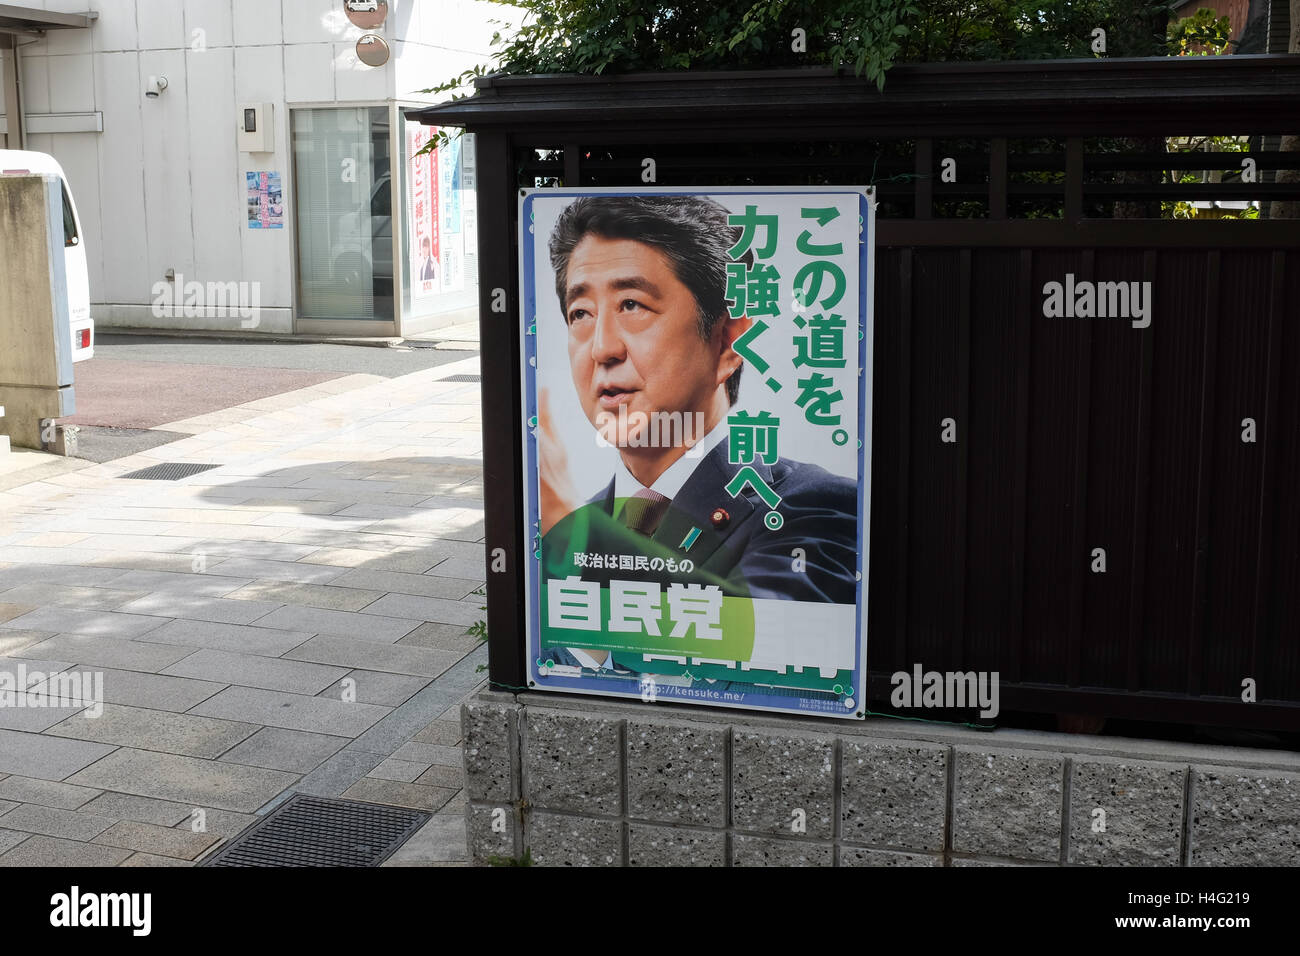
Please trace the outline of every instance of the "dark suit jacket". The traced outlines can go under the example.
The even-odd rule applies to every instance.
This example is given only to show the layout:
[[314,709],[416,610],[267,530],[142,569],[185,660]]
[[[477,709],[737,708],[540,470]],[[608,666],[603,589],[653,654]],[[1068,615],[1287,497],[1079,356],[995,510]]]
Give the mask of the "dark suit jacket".
[[[643,550],[694,562],[693,573],[674,577],[719,585],[729,594],[759,598],[856,604],[856,573],[858,562],[856,483],[812,464],[783,460],[770,467],[758,461],[749,464],[782,499],[777,510],[785,520],[780,530],[769,530],[763,520],[770,510],[749,484],[734,499],[724,488],[743,466],[728,463],[728,441],[724,440],[702,459],[672,501],[668,512]],[[618,553],[628,550],[618,544],[634,534],[613,519],[616,506],[614,479],[578,513],[596,506],[608,517],[598,528],[588,523],[582,540],[561,544],[552,551],[565,561],[572,548]],[[628,572],[608,569],[581,571],[582,578],[608,584],[609,578],[628,577]],[[547,646],[542,655],[559,664],[579,664],[565,647]],[[616,656],[619,667],[638,673],[644,665]],[[694,527],[701,532],[689,549],[680,547]],[[728,519],[719,526],[711,520],[716,509],[726,510]]]
[[[770,531],[763,521],[770,510],[749,484],[735,499],[724,488],[744,465],[729,464],[727,439],[703,458],[675,497],[651,540],[680,557],[692,560],[698,570],[727,580],[729,592],[751,597],[856,604],[856,573],[858,562],[856,481],[835,475],[816,465],[783,459],[770,467],[757,460],[750,465],[782,499],[777,509],[785,520],[780,530]],[[612,481],[598,498],[607,514],[614,515],[616,482]],[[679,546],[694,527],[702,532],[688,551]],[[727,511],[728,519],[720,528],[711,521],[716,508]],[[806,569],[796,572],[796,548],[803,550]]]

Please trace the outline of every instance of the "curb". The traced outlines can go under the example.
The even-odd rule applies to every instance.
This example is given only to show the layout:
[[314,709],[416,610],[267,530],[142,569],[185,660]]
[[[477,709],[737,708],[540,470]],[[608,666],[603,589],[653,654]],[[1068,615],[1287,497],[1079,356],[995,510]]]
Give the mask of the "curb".
[[240,332],[213,330],[166,329],[151,329],[102,326],[97,329],[97,335],[156,336],[172,338],[199,338],[224,340],[234,342],[270,342],[304,344],[330,344],[386,348],[397,347],[403,344],[402,337],[355,337],[269,333],[251,334]]

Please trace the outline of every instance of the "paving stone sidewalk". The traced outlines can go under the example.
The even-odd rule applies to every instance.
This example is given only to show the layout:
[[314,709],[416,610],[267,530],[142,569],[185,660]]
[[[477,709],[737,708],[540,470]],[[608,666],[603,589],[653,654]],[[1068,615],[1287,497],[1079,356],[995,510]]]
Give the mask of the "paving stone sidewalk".
[[[0,698],[0,865],[192,866],[295,792],[422,808],[436,814],[386,865],[463,865],[465,853],[458,703],[484,683],[485,649],[464,631],[480,617],[484,562],[478,359],[474,358],[393,379],[351,376],[164,427],[191,437],[129,457],[0,491],[0,677],[27,692]],[[102,705],[44,706],[63,682],[52,673],[102,681]],[[175,481],[144,481],[121,476],[164,461],[218,464],[217,468]]]

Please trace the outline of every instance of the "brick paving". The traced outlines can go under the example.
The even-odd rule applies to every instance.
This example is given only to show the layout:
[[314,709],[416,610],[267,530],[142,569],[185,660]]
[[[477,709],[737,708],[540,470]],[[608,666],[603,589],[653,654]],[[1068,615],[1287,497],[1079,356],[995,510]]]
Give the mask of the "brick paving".
[[[392,379],[347,376],[160,427],[189,437],[116,461],[75,470],[41,468],[35,480],[0,491],[0,679],[25,680],[26,694],[0,705],[0,865],[194,866],[295,791],[421,808],[436,814],[386,865],[465,865],[459,702],[484,683],[485,650],[464,630],[479,617],[484,563],[479,385],[443,379],[478,372],[477,357]],[[100,704],[47,707],[63,673],[103,682]],[[127,480],[121,475],[163,461],[215,462],[215,469],[174,482]]]

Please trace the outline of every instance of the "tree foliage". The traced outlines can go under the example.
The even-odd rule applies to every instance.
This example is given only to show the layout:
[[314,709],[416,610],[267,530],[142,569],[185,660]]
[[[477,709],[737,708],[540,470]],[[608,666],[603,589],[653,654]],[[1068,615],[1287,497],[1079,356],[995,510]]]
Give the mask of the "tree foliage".
[[[499,21],[491,61],[452,79],[428,92],[455,91],[474,77],[492,73],[527,74],[579,73],[594,74],[648,71],[786,67],[816,64],[847,66],[881,85],[908,34],[907,20],[920,14],[912,0],[513,0],[489,0],[519,10],[523,16],[517,25]],[[794,30],[804,30],[804,39],[795,40]]]
[[[818,65],[849,69],[883,88],[886,73],[894,63],[943,61],[1163,55],[1167,50],[1165,28],[1172,10],[1169,0],[509,0],[489,0],[518,11],[518,22],[497,21],[491,60],[424,92],[462,94],[471,79],[491,73],[524,74],[599,74],[650,71],[774,68]],[[1096,31],[1105,31],[1105,51],[1097,50]]]
[[1170,25],[1168,33],[1169,52],[1180,55],[1211,55],[1227,52],[1231,39],[1231,26],[1229,16],[1218,17],[1213,9],[1201,7],[1191,16],[1182,18]]
[[[909,35],[900,62],[918,62],[1121,57],[1162,55],[1166,52],[1165,25],[1172,14],[1172,4],[1161,0],[926,0],[923,15],[909,23]],[[1104,48],[1098,49],[1096,30],[1104,31]]]

